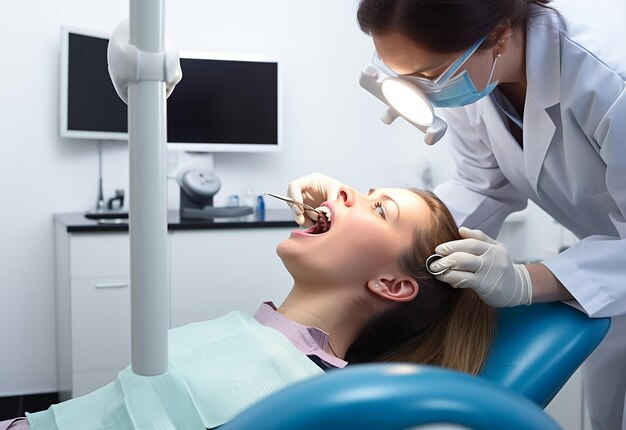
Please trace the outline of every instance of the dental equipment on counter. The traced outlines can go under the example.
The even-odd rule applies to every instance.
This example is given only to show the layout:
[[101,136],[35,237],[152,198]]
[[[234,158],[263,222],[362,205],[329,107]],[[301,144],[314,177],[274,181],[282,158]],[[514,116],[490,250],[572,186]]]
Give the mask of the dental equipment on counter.
[[213,196],[221,189],[221,182],[217,176],[211,171],[207,170],[197,170],[193,169],[185,172],[179,179],[179,184],[181,189],[180,198],[180,213],[182,218],[195,219],[211,219],[220,217],[233,218],[248,215],[254,213],[254,208],[248,205],[219,207],[213,206]]

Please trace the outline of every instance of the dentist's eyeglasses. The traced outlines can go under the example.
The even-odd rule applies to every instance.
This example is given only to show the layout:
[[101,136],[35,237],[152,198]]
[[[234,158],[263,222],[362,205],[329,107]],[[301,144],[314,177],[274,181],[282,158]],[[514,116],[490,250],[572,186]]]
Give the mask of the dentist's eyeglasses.
[[461,68],[480,46],[486,38],[481,38],[455,60],[441,73],[437,77],[433,79],[418,76],[408,75],[400,75],[384,63],[375,51],[372,60],[372,64],[389,76],[401,78],[418,86],[428,93],[436,93],[440,91]]

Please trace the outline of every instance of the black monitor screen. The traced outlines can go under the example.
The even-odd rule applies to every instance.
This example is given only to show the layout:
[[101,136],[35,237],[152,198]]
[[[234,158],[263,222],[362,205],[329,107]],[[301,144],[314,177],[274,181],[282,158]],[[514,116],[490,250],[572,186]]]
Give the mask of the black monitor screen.
[[192,143],[277,144],[277,63],[261,62],[181,58],[183,78],[169,98],[167,108],[168,142]]
[[69,32],[68,47],[67,110],[67,129],[75,131],[91,131],[127,133],[127,110],[126,105],[118,96],[108,74],[107,57],[108,39],[77,34]]

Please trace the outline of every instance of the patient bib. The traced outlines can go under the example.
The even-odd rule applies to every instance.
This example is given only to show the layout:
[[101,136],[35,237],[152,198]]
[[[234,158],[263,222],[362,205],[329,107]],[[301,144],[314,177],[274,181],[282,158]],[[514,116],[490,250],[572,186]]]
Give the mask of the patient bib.
[[169,369],[164,375],[147,377],[134,374],[129,366],[120,372],[115,381],[87,395],[52,406],[45,411],[27,415],[31,430],[117,429],[176,430],[214,428],[230,420],[239,412],[267,395],[288,385],[324,372],[301,352],[280,332],[262,325],[249,315],[238,312],[232,312],[219,319],[187,325],[169,331]]

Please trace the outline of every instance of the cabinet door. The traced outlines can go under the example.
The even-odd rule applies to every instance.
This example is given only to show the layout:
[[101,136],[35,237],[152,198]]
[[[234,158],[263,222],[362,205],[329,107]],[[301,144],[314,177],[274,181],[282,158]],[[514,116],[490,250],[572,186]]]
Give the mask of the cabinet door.
[[171,326],[176,327],[190,322],[210,319],[218,317],[233,310],[237,310],[253,314],[263,301],[274,301],[277,305],[282,302],[293,285],[293,281],[275,251],[276,245],[287,238],[292,228],[266,228],[261,229],[173,231],[170,235],[170,250]]
[[119,371],[130,363],[131,334],[130,319],[130,291],[128,278],[93,278],[72,280],[72,290],[71,294],[72,312],[71,345],[72,353],[72,372],[90,371],[110,369]]
[[[130,320],[130,298],[129,235],[123,231],[109,233],[71,233],[70,240],[69,291],[67,297],[67,306],[62,309],[69,314],[69,323],[66,329],[69,333],[68,363],[61,362],[60,367],[67,366],[71,375],[71,396],[76,397],[100,387],[111,381],[118,372],[129,364],[131,359]],[[66,336],[60,332],[59,336]]]
[[127,232],[110,232],[108,233],[74,233],[71,237],[70,265],[71,271],[70,275],[71,279],[84,278],[125,277],[130,275],[130,240]]

